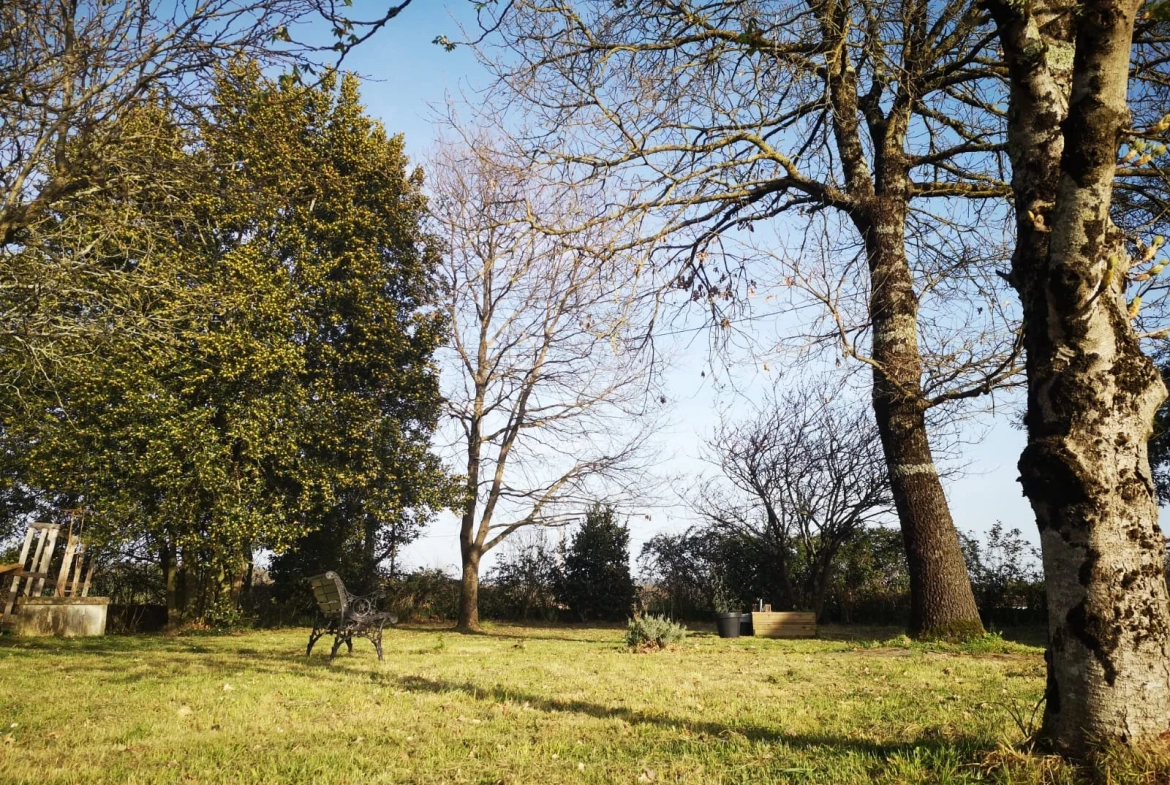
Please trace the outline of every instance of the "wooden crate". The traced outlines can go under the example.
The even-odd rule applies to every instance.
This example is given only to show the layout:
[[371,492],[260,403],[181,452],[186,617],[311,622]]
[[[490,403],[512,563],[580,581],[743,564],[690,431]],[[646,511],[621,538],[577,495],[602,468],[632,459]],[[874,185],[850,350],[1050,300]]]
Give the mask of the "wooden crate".
[[778,638],[799,638],[816,636],[816,618],[814,613],[808,612],[752,612],[751,616],[754,635],[759,637]]

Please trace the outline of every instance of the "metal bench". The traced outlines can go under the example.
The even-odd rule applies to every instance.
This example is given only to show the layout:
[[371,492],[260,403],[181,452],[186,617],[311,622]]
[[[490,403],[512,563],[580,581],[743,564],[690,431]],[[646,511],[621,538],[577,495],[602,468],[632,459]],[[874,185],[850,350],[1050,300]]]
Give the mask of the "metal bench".
[[319,613],[311,633],[305,657],[310,656],[315,643],[323,636],[331,633],[335,637],[330,657],[331,662],[343,642],[352,654],[353,649],[352,636],[365,637],[372,642],[377,652],[379,660],[383,660],[382,639],[383,627],[387,624],[393,625],[397,623],[397,617],[391,613],[379,611],[376,606],[377,594],[365,597],[352,594],[346,589],[342,580],[335,572],[330,571],[307,579],[312,589]]

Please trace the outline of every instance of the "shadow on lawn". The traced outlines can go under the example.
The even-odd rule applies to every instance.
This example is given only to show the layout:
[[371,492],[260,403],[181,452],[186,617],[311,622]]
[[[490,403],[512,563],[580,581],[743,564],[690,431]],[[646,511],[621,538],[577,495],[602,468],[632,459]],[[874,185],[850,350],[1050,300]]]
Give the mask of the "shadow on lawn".
[[753,725],[730,725],[716,722],[687,720],[661,713],[609,706],[584,700],[551,698],[502,687],[486,687],[470,682],[458,682],[414,676],[402,676],[397,679],[398,688],[409,692],[442,693],[461,692],[477,700],[491,702],[520,702],[547,713],[577,713],[600,719],[620,719],[632,725],[646,725],[682,731],[701,737],[724,738],[740,735],[752,742],[783,744],[795,749],[830,748],[881,759],[914,751],[934,753],[952,749],[965,758],[975,758],[979,752],[988,750],[987,744],[965,737],[950,741],[935,738],[919,739],[909,742],[877,742],[825,734],[790,734],[772,727]]
[[[612,634],[626,630],[624,625],[603,626],[599,625],[529,624],[518,624],[501,627],[492,627],[471,631],[458,630],[453,626],[422,625],[406,624],[396,628],[403,631],[425,634],[450,635],[473,638],[525,641],[571,642],[580,643],[613,643]],[[562,630],[576,634],[566,635],[544,634],[525,634],[513,630]],[[598,635],[587,635],[592,631]]]

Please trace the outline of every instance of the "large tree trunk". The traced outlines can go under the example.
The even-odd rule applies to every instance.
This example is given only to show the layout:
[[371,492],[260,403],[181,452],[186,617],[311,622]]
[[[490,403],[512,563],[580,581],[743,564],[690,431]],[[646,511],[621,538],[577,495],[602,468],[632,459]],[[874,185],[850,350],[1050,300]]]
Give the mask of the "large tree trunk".
[[903,198],[874,197],[874,207],[857,221],[866,243],[871,280],[870,309],[874,363],[872,399],[906,551],[911,587],[911,634],[916,637],[964,638],[984,633],[960,545],[929,443],[921,381],[923,369],[918,344],[918,304],[904,246],[906,207]]
[[[1044,8],[991,4],[1010,69],[1012,94],[1008,136],[1018,217],[1012,281],[1023,303],[1028,380],[1027,445],[1019,463],[1022,485],[1036,515],[1041,537],[1049,613],[1048,681],[1042,734],[1055,749],[1077,756],[1092,742],[1147,743],[1170,731],[1170,606],[1165,579],[1164,550],[1146,447],[1156,409],[1166,395],[1160,376],[1142,352],[1130,322],[1125,296],[1128,262],[1123,241],[1108,220],[1120,132],[1127,121],[1126,92],[1136,2],[1057,0]],[[1066,24],[1038,27],[1037,18],[1061,18],[1054,10],[1063,10]]]
[[474,631],[479,630],[478,597],[480,552],[474,545],[462,548],[462,570],[459,615],[457,629],[461,631]]

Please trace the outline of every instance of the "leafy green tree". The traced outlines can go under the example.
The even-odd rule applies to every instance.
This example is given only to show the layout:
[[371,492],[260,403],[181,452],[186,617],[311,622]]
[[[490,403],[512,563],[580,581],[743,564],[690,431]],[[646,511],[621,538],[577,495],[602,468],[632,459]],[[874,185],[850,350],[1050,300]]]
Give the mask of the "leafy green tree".
[[[308,426],[305,457],[325,467],[330,484],[309,513],[315,535],[297,542],[287,558],[276,559],[274,576],[288,580],[346,564],[353,587],[367,588],[379,566],[420,533],[431,510],[448,502],[444,473],[428,447],[439,406],[437,374],[430,358],[445,336],[445,318],[435,309],[437,246],[422,229],[426,208],[420,169],[409,170],[401,136],[387,137],[380,125],[362,114],[356,78],[326,79],[320,89],[308,90],[287,79],[276,85],[261,78],[255,66],[237,69],[223,87],[216,125],[211,130],[219,171],[229,172],[233,161],[253,161],[253,176],[243,182],[234,223],[238,238],[276,229],[271,243],[285,256],[284,264],[303,301],[296,341],[303,344],[304,386],[315,406]],[[266,194],[266,216],[255,212],[256,185]]]
[[630,615],[635,599],[635,586],[629,569],[629,531],[626,525],[618,520],[613,508],[596,503],[587,513],[584,521],[573,537],[565,556],[558,594],[558,599],[568,606],[572,615],[584,621],[593,620],[620,621]]
[[[49,382],[59,366],[88,351],[87,344],[114,330],[149,341],[158,337],[131,295],[140,276],[112,274],[99,255],[24,254],[24,248],[43,239],[46,224],[76,224],[68,211],[112,204],[143,206],[147,194],[166,194],[170,182],[157,167],[151,177],[143,177],[140,154],[149,143],[167,144],[174,130],[141,121],[162,95],[170,99],[169,121],[194,132],[210,102],[212,86],[222,64],[242,57],[299,71],[313,71],[343,57],[406,9],[411,0],[381,6],[373,17],[356,18],[348,7],[311,0],[203,0],[197,3],[160,3],[155,0],[73,0],[5,0],[0,6],[0,198],[0,397],[23,398],[31,387]],[[288,31],[312,17],[327,22],[336,40],[333,46],[295,41]],[[184,191],[178,188],[164,205],[175,213],[185,212]],[[114,219],[130,217],[125,211],[102,223],[86,222],[91,233],[121,225]],[[140,238],[148,224],[138,222],[134,231]],[[158,296],[151,285],[140,296]]]
[[[310,534],[362,550],[367,568],[426,520],[429,508],[444,502],[445,475],[428,449],[439,401],[431,353],[443,338],[443,320],[431,307],[435,250],[422,228],[421,172],[408,170],[402,141],[362,114],[355,79],[330,76],[315,88],[263,77],[255,64],[235,64],[221,74],[215,109],[193,138],[176,130],[168,144],[156,143],[142,160],[183,170],[186,197],[180,205],[156,205],[138,188],[125,201],[99,199],[102,211],[63,236],[81,236],[93,226],[114,226],[115,266],[151,272],[141,290],[154,293],[136,307],[167,326],[164,338],[149,345],[117,332],[72,362],[39,405],[27,408],[18,428],[26,454],[26,481],[44,492],[72,495],[90,509],[93,531],[111,543],[145,537],[153,543],[166,578],[169,611],[201,617],[238,597],[254,549],[294,547]],[[127,242],[137,226],[146,226],[149,243]]]

